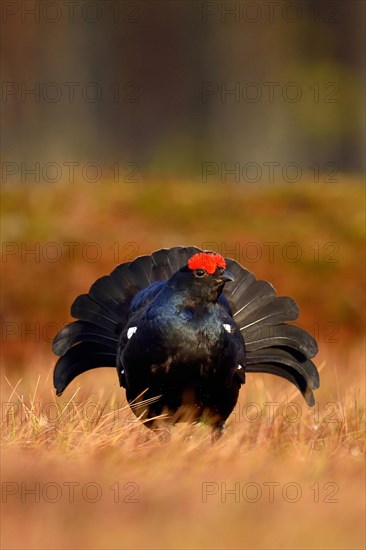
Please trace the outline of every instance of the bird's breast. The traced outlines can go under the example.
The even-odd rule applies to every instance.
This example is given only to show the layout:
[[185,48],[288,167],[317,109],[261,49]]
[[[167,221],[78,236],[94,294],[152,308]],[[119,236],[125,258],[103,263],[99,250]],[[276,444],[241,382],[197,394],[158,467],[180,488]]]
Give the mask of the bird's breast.
[[145,364],[163,364],[167,360],[174,363],[193,364],[212,364],[217,362],[222,356],[225,349],[228,345],[228,332],[218,312],[207,310],[200,312],[194,309],[175,307],[171,308],[165,307],[159,310],[156,308],[148,310],[144,316],[137,322],[137,326],[130,327],[127,332],[127,338],[130,337],[124,351],[125,359],[129,358],[135,362],[138,358]]
[[162,319],[161,326],[161,337],[168,349],[184,355],[187,360],[200,360],[203,358],[217,353],[223,345],[223,332],[222,323],[217,319],[211,316],[198,316],[189,311],[182,311],[177,316],[166,319]]

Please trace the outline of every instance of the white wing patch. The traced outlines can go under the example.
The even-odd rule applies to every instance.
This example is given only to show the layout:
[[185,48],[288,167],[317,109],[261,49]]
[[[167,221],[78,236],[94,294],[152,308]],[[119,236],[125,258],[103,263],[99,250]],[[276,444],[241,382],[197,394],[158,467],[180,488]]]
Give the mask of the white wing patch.
[[226,331],[230,334],[232,333],[232,328],[230,324],[228,324],[224,323],[223,326]]
[[133,326],[135,327],[130,327],[127,332],[127,338],[130,339],[137,330],[137,326]]
[[243,368],[239,363],[237,370],[242,370]]

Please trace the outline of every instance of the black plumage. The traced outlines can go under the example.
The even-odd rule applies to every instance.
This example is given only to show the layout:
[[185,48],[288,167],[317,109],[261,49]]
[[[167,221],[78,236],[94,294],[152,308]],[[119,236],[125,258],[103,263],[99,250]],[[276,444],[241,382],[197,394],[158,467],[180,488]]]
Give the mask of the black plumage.
[[54,339],[53,352],[61,356],[54,369],[54,385],[59,396],[70,382],[82,372],[102,366],[116,367],[120,382],[135,413],[149,420],[165,413],[175,422],[187,411],[193,420],[204,418],[216,428],[221,428],[235,406],[240,388],[245,381],[246,372],[270,373],[286,379],[297,387],[309,405],[314,405],[313,390],[319,388],[319,374],[311,359],[317,352],[317,345],[314,339],[301,328],[288,324],[298,317],[298,306],[290,297],[277,297],[271,283],[257,280],[253,274],[235,261],[210,252],[203,252],[195,247],[175,247],[171,249],[163,249],[116,267],[110,275],[102,277],[93,284],[88,294],[81,295],[73,303],[71,313],[77,320],[64,327]]

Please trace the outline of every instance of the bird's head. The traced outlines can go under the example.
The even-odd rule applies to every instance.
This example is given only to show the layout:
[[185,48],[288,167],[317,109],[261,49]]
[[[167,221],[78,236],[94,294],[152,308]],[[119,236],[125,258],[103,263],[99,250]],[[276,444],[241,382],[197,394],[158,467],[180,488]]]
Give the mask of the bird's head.
[[221,255],[214,252],[204,251],[195,254],[189,259],[187,265],[180,269],[180,280],[189,290],[192,297],[207,302],[217,302],[226,282],[235,280],[233,276],[226,268],[226,261]]

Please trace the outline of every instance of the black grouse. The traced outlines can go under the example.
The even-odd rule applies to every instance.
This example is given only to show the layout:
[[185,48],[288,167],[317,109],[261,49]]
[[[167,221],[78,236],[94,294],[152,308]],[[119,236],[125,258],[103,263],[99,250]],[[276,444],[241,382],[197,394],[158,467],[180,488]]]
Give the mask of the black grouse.
[[294,300],[288,297],[277,297],[273,285],[257,278],[233,259],[224,259],[221,255],[194,247],[176,247],[160,250],[116,267],[109,276],[103,276],[92,285],[88,294],[79,295],[71,307],[71,315],[78,320],[64,327],[53,340],[53,352],[59,356],[54,372],[54,383],[57,395],[61,395],[70,382],[78,375],[93,368],[110,366],[117,368],[120,385],[126,389],[126,395],[133,412],[153,428],[156,416],[165,414],[173,423],[186,417],[188,410],[191,420],[203,420],[220,430],[236,404],[240,387],[245,381],[245,373],[270,373],[285,378],[296,386],[310,406],[314,405],[313,390],[319,387],[319,374],[311,359],[317,352],[317,343],[305,330],[287,323],[298,318],[298,308]]

